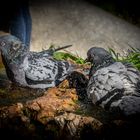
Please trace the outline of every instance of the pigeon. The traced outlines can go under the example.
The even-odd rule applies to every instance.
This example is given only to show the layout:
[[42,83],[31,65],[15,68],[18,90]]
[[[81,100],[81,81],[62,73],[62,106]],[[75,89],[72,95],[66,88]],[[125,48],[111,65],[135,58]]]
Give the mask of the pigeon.
[[2,57],[3,62],[5,67],[8,78],[14,83],[20,86],[32,88],[46,89],[47,88],[56,86],[65,79],[67,75],[68,75],[74,70],[74,66],[68,62],[66,61],[55,60],[53,57],[53,52],[72,46],[70,45],[66,46],[56,49],[50,49],[39,52],[33,52],[28,50],[24,43],[23,43],[16,37],[12,35],[6,35],[0,37],[0,49]]
[[92,66],[91,67],[89,76],[89,80],[87,88],[87,92],[88,98],[92,100],[92,103],[103,108],[108,111],[113,112],[115,112],[121,114],[125,116],[130,116],[138,114],[140,114],[140,72],[131,64],[127,62],[118,62],[114,60],[112,56],[108,51],[103,48],[97,47],[93,47],[88,50],[87,55],[87,61],[90,61]]

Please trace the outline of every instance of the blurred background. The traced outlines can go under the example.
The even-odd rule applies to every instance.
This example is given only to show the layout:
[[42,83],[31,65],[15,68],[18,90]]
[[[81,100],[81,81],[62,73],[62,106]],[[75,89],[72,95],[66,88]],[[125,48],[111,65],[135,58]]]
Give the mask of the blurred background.
[[124,20],[128,20],[127,21],[140,27],[140,10],[138,2],[139,3],[137,0],[87,0],[89,1],[96,5],[97,6],[111,13],[112,13],[112,14],[124,19]]
[[[111,48],[120,53],[125,54],[130,47],[139,48],[140,40],[140,11],[138,7],[138,2],[135,0],[131,1],[123,0],[30,0],[30,11],[32,19],[32,25],[31,46],[31,50],[36,51],[40,51],[48,48],[52,45],[57,46],[62,46],[71,44],[74,46],[67,50],[78,55],[84,58],[86,57],[86,53],[89,48],[93,46],[97,46],[107,48],[105,49]],[[9,12],[5,10],[4,12]]]

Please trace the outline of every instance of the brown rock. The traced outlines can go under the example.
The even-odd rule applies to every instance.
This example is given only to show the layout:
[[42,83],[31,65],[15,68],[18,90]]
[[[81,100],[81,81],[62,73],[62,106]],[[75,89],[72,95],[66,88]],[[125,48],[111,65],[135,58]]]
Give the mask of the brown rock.
[[7,118],[5,117],[13,118],[11,117],[16,116],[20,114],[22,109],[23,109],[23,104],[22,103],[19,103],[15,104],[11,106],[1,107],[0,110],[0,118]]
[[78,98],[76,94],[76,93],[75,89],[69,89],[55,88],[51,88],[43,94],[45,95],[43,96],[31,101],[28,101],[24,106],[30,110],[38,112],[36,117],[40,120],[41,118],[48,117],[54,117],[57,113],[67,111],[73,111],[78,107],[76,103],[75,102]]
[[51,88],[44,92],[43,96],[27,101],[24,103],[17,103],[7,106],[0,107],[0,129],[2,133],[3,129],[5,133],[9,133],[9,135],[14,132],[15,133],[16,131],[16,135],[10,137],[16,138],[18,135],[24,139],[30,139],[28,138],[35,139],[44,139],[48,138],[57,139],[64,138],[69,139],[74,138],[79,139],[81,136],[81,132],[83,136],[85,134],[84,130],[85,130],[87,126],[90,126],[90,131],[94,131],[94,134],[102,130],[103,124],[99,121],[98,120],[93,118],[94,117],[88,117],[80,115],[74,114],[80,107],[78,103],[78,98],[77,94],[76,89],[72,88],[69,87],[69,83],[66,79],[58,87]]
[[[113,118],[110,118],[111,122],[107,116],[107,112],[99,109],[95,106],[89,104],[84,107],[85,103],[79,102],[76,88],[71,88],[69,83],[66,79],[57,87],[51,88],[46,91],[40,96],[36,96],[36,98],[31,98],[27,100],[28,95],[23,97],[27,99],[23,102],[19,102],[9,105],[0,107],[0,138],[3,136],[6,140],[9,136],[12,139],[23,139],[21,140],[30,139],[38,140],[55,139],[92,139],[96,140],[109,139],[120,139],[123,134],[124,139],[128,135],[126,130],[129,130],[129,134],[134,134],[136,129],[133,130],[134,125],[123,120],[113,120]],[[17,96],[21,98],[24,93],[30,89],[25,90],[17,88],[24,92]],[[9,99],[15,99],[18,98],[13,95]],[[79,73],[74,73],[75,76]],[[13,91],[17,91],[14,88]],[[31,94],[32,97],[35,94]],[[128,127],[130,129],[125,129]],[[12,95],[14,92],[11,92]],[[14,93],[18,94],[18,92]]]
[[103,125],[100,121],[92,117],[88,117],[80,115],[78,115],[71,113],[65,113],[65,114],[55,117],[55,121],[61,126],[61,129],[64,129],[68,131],[66,132],[70,134],[70,135],[78,138],[79,137],[80,139],[80,133],[88,126],[90,126],[91,131],[94,131],[94,135],[96,132],[96,134],[102,131]]

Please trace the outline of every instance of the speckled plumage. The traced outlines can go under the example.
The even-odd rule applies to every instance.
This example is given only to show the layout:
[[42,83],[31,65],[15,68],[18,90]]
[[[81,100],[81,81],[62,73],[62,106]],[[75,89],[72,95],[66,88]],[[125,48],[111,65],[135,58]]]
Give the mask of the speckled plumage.
[[115,61],[112,57],[105,49],[101,48],[93,47],[88,51],[87,55],[87,59],[92,62],[93,65],[91,69],[90,75],[90,79],[88,85],[87,92],[88,96],[92,101],[93,103],[102,107],[108,110],[118,110],[125,115],[131,115],[135,114],[140,113],[140,72],[136,69],[130,64],[129,63],[115,62]]
[[17,38],[11,35],[8,35],[0,37],[0,48],[3,60],[3,62],[5,66],[8,78],[13,82],[21,86],[33,88],[46,88],[53,87],[57,85],[66,78],[66,77],[73,69],[71,65],[68,62],[64,61],[60,61],[54,60],[52,56],[53,52],[53,50],[45,50],[41,52],[33,52],[29,51],[21,41]]

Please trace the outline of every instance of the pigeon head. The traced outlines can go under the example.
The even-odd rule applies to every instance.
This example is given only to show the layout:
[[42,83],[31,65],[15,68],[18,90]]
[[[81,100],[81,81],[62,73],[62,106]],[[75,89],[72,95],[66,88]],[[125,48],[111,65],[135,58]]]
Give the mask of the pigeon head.
[[109,52],[104,49],[104,48],[97,47],[93,47],[89,49],[87,53],[87,61],[92,63],[94,66],[95,67],[103,67],[107,66],[111,64],[115,61]]
[[12,59],[19,57],[17,56],[21,55],[22,52],[25,52],[26,47],[25,46],[18,38],[12,35],[4,35],[6,36],[1,36],[0,39],[0,50],[3,57],[7,60],[14,60]]

